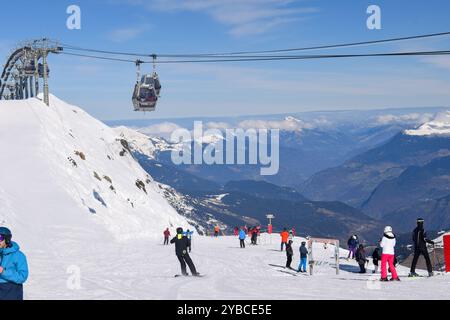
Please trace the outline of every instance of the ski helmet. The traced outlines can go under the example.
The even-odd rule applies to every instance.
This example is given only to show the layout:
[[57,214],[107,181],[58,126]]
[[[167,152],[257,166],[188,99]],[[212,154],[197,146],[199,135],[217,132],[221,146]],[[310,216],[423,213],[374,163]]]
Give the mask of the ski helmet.
[[392,233],[393,230],[391,226],[386,226],[384,230],[384,233]]
[[179,226],[176,230],[177,234],[182,234],[183,233],[183,229],[180,227]]
[[4,237],[6,245],[10,245],[12,236],[11,230],[5,227],[0,227],[0,235]]

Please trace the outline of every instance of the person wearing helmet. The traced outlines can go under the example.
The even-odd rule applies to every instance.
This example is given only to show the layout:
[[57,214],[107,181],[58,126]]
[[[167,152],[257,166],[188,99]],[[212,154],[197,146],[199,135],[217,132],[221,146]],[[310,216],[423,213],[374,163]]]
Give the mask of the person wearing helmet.
[[187,236],[183,235],[183,230],[180,226],[177,230],[177,234],[170,242],[171,244],[175,244],[176,255],[181,265],[182,275],[187,276],[188,274],[186,270],[186,264],[188,265],[191,272],[193,276],[198,276],[200,275],[196,270],[195,266],[190,257],[188,251],[189,246],[190,248],[190,241]]
[[307,266],[307,260],[308,250],[306,247],[306,243],[307,242],[303,241],[299,249],[300,255],[300,263],[297,272],[303,272],[301,273],[308,271],[306,270]]
[[23,300],[23,283],[28,279],[28,268],[26,256],[20,251],[19,245],[15,242],[11,241],[12,237],[11,231],[5,227],[0,227],[0,300]]
[[417,226],[414,230],[412,234],[412,239],[414,243],[414,255],[411,267],[409,276],[412,277],[419,276],[415,271],[418,259],[422,254],[426,261],[427,269],[429,276],[433,276],[433,271],[427,247],[427,243],[433,245],[434,245],[434,241],[427,238],[427,235],[424,229],[424,219],[418,217],[417,222]]
[[356,258],[355,257],[356,251],[358,247],[359,243],[357,235],[352,235],[349,239],[347,243],[348,243],[349,254],[348,255],[347,260],[351,258],[352,259]]
[[394,262],[395,258],[395,252],[396,238],[394,234],[391,226],[386,226],[384,230],[384,234],[380,244],[381,249],[382,247],[381,276],[381,281],[388,281],[386,264],[388,264],[390,271],[392,275],[391,281],[400,281],[395,266]]

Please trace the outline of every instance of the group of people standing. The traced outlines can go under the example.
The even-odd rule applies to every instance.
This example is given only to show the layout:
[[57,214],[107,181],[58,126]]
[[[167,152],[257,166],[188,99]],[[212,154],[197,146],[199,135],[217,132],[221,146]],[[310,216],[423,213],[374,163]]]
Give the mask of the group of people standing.
[[240,228],[236,226],[234,229],[234,235],[239,237],[240,244],[240,248],[245,248],[245,240],[248,234],[248,236],[250,236],[252,246],[253,245],[257,245],[258,237],[260,236],[261,230],[261,226],[258,226],[247,228],[247,226],[241,226]]
[[[373,273],[377,273],[380,261],[381,259],[381,281],[400,281],[396,268],[397,260],[395,255],[396,237],[391,226],[386,226],[384,230],[383,236],[374,250],[372,254],[372,260],[374,267]],[[414,255],[410,270],[409,277],[413,277],[420,276],[415,272],[419,256],[423,255],[425,259],[429,276],[433,276],[433,270],[428,251],[427,244],[434,245],[434,241],[428,239],[424,227],[424,218],[418,218],[416,222],[418,224],[412,233],[412,237],[414,249]],[[364,245],[360,244],[357,236],[353,234],[348,241],[348,246],[349,252],[348,259],[353,258],[358,262],[360,269],[360,273],[366,273],[366,265],[369,261],[367,258]],[[388,272],[391,272],[391,278],[388,280]]]

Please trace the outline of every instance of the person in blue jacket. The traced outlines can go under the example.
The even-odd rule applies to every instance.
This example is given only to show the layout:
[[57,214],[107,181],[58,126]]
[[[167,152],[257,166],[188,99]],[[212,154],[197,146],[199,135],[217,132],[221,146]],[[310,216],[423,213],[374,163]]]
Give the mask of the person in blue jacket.
[[192,236],[194,232],[195,231],[191,231],[188,229],[187,228],[186,232],[183,233],[183,235],[187,237],[189,241],[188,250],[190,252],[191,252],[192,244]]
[[28,279],[28,268],[26,256],[20,251],[19,245],[15,242],[11,241],[12,235],[11,231],[5,227],[0,227],[0,300],[23,300],[23,283]]
[[306,247],[306,243],[307,242],[303,241],[299,249],[300,255],[300,263],[297,272],[303,272],[301,273],[307,272],[307,260],[308,250]]
[[246,234],[245,230],[241,227],[240,232],[239,230],[239,234],[240,246],[241,248],[245,248],[245,242]]

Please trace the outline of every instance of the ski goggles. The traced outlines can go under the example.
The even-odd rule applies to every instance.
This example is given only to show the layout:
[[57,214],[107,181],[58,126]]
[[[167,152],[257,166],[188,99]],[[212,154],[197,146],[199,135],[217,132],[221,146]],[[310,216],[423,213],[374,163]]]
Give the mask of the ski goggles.
[[0,242],[5,240],[6,239],[5,235],[0,234]]

